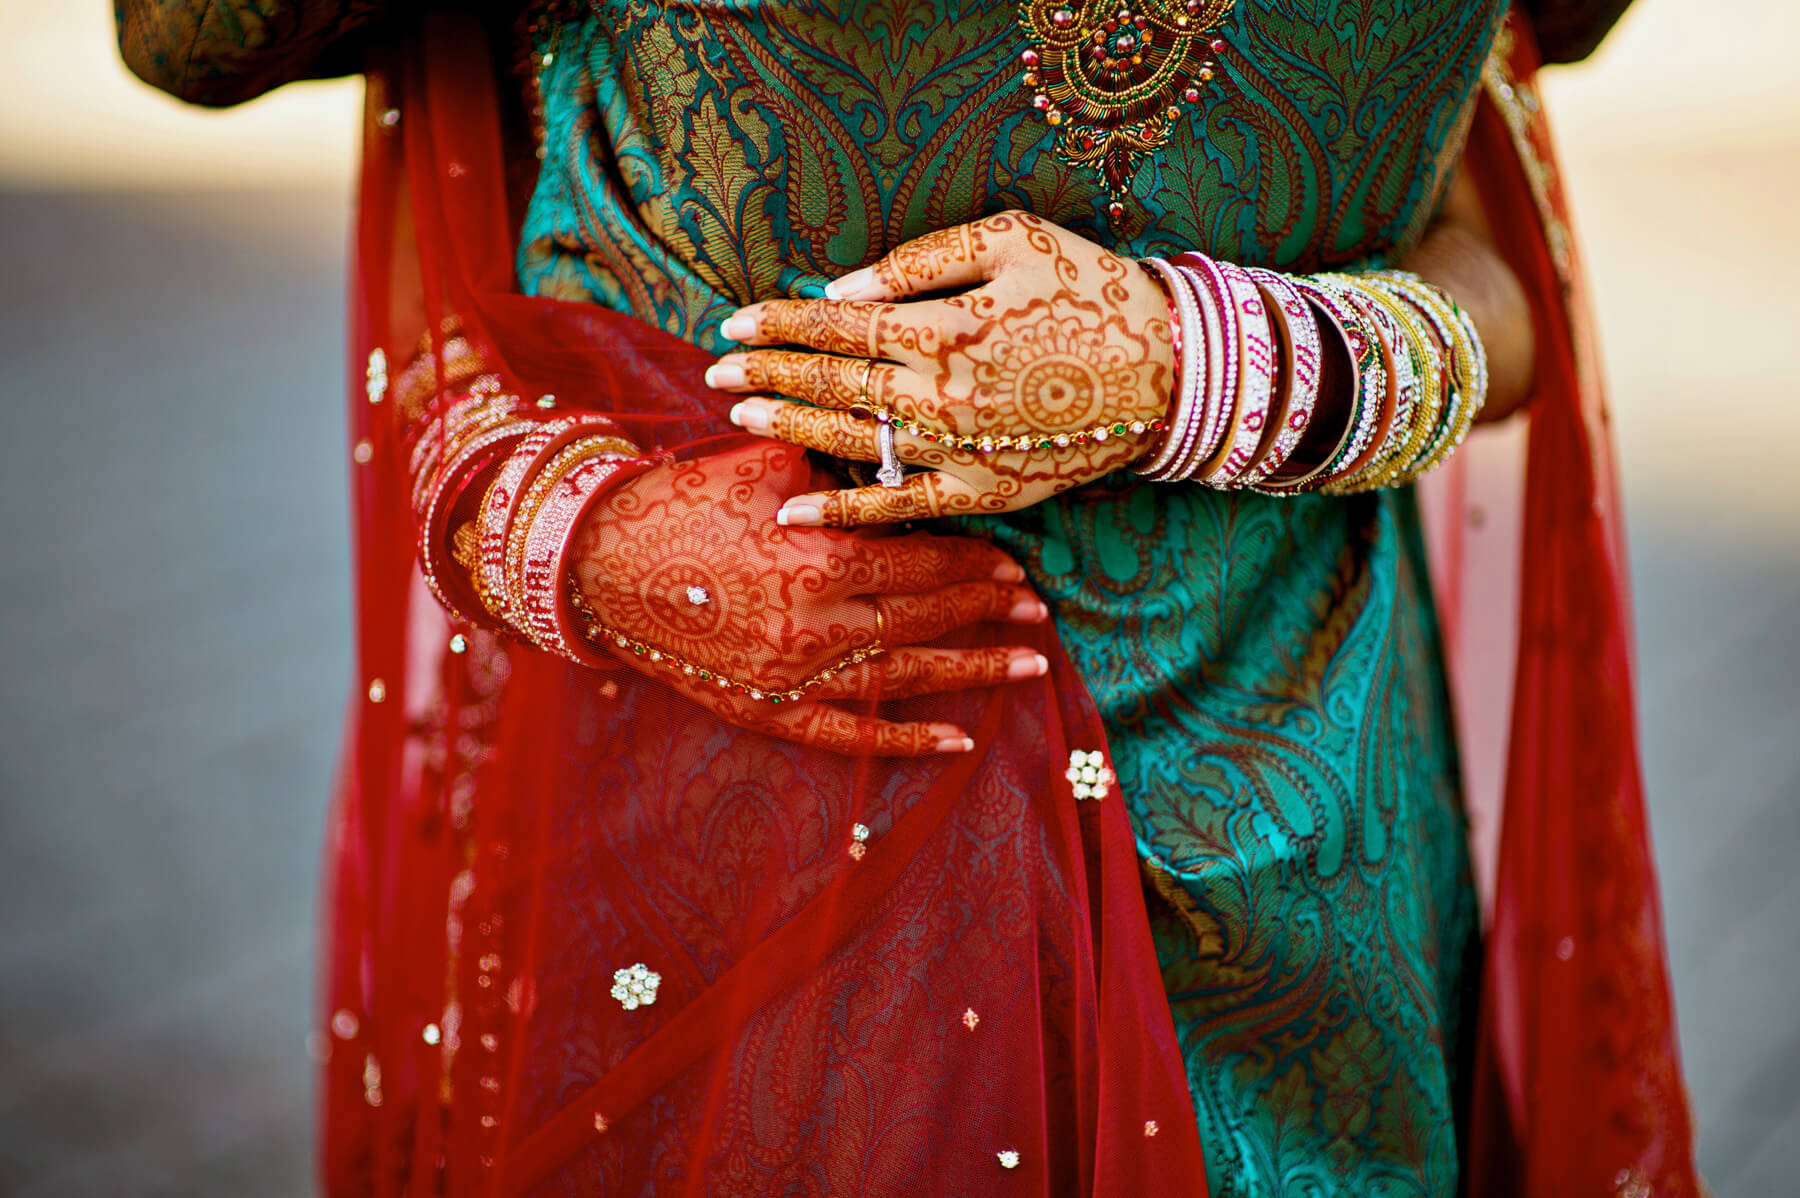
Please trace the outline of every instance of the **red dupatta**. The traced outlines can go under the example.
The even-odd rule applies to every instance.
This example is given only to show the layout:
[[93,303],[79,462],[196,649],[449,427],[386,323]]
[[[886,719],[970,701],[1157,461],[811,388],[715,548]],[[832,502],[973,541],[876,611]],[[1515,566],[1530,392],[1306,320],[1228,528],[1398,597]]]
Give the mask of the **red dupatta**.
[[[326,1187],[338,1194],[934,1194],[1204,1194],[1196,1124],[1148,929],[1131,828],[1120,801],[1077,801],[1066,775],[1072,752],[1106,748],[1097,711],[1050,631],[1005,627],[1007,643],[1033,644],[1053,662],[1045,680],[885,705],[898,718],[954,721],[977,736],[975,754],[900,763],[814,751],[735,729],[664,687],[624,671],[608,675],[447,624],[416,572],[400,391],[386,374],[459,329],[510,393],[608,412],[643,446],[681,455],[717,452],[730,400],[703,388],[707,354],[623,314],[516,294],[496,74],[478,27],[439,17],[369,80],[352,345],[359,682],[334,827],[325,1126]],[[613,990],[619,970],[628,988],[658,974],[653,1003],[621,1002]],[[960,637],[964,644],[998,643],[990,626]]]
[[[1025,637],[1053,661],[1049,678],[996,691],[907,701],[907,718],[953,720],[975,731],[980,749],[965,759],[900,766],[804,750],[730,728],[661,687],[623,672],[608,677],[468,632],[461,651],[417,574],[402,426],[376,368],[440,346],[453,319],[514,393],[610,412],[647,447],[707,453],[729,401],[701,386],[707,355],[624,315],[516,295],[496,74],[478,29],[441,19],[370,78],[351,337],[359,677],[330,843],[329,1058],[324,1077],[326,1187],[335,1194],[758,1193],[1204,1195],[1205,1179],[1193,1114],[1145,919],[1130,826],[1119,802],[1076,802],[1062,773],[1070,751],[1105,748],[1094,706],[1048,629]],[[1507,255],[1535,298],[1541,359],[1530,437],[1516,681],[1468,1180],[1476,1195],[1695,1194],[1633,736],[1624,588],[1611,460],[1573,267],[1542,233],[1560,198],[1526,162],[1547,162],[1535,113],[1512,124],[1490,103],[1477,115],[1468,157]],[[1469,620],[1480,546],[1455,535],[1439,546],[1452,665],[1472,739],[1484,713],[1468,696],[1514,669],[1478,670],[1486,625]],[[627,1011],[611,994],[615,971],[643,962],[662,976],[655,1004]],[[1510,60],[1526,79],[1532,50],[1521,31]]]
[[1704,1192],[1693,1161],[1693,1132],[1682,1078],[1636,741],[1626,564],[1616,470],[1588,300],[1541,104],[1531,84],[1539,61],[1528,23],[1515,11],[1504,27],[1488,67],[1465,158],[1501,251],[1531,298],[1538,352],[1534,393],[1525,429],[1476,436],[1432,488],[1434,568],[1482,861],[1491,905],[1467,1175],[1475,1196],[1682,1198]]

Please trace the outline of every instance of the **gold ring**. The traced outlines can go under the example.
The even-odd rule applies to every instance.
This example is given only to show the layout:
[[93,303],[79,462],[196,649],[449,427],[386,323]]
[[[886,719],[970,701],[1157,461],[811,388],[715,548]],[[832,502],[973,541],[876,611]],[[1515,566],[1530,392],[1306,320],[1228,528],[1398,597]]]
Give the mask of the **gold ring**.
[[871,599],[870,601],[874,609],[876,625],[874,647],[885,652],[887,636],[887,620],[880,599]]
[[875,363],[873,359],[863,359],[865,369],[862,376],[857,398],[858,404],[866,404],[870,397],[869,387]]

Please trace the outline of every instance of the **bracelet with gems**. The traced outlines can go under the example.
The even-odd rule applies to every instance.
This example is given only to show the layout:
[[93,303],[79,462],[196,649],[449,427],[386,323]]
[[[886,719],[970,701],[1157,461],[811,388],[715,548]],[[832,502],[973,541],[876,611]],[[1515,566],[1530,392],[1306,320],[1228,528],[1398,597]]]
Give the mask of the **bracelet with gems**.
[[1167,425],[1163,419],[1116,421],[1069,432],[974,436],[934,428],[913,418],[902,415],[884,405],[872,403],[865,400],[849,407],[850,414],[859,418],[872,418],[895,429],[946,448],[985,454],[1019,450],[1063,449],[1088,443],[1103,443],[1115,436],[1138,436],[1162,432]]
[[1282,350],[1283,373],[1277,390],[1279,410],[1271,416],[1275,435],[1260,461],[1254,462],[1239,485],[1250,486],[1267,480],[1285,463],[1309,427],[1318,397],[1322,347],[1317,324],[1306,301],[1284,276],[1269,270],[1253,269],[1247,271],[1262,291]]
[[1172,311],[1171,325],[1179,350],[1177,357],[1178,376],[1168,420],[1162,436],[1133,468],[1139,475],[1154,481],[1169,480],[1171,468],[1182,444],[1203,421],[1201,364],[1208,355],[1208,346],[1202,331],[1197,303],[1184,278],[1168,263],[1155,259],[1145,259],[1142,264],[1162,286]]
[[1361,458],[1369,446],[1386,400],[1387,372],[1376,337],[1358,312],[1330,287],[1304,275],[1292,280],[1312,304],[1329,314],[1348,347],[1351,365],[1349,435],[1320,470],[1299,483],[1266,484],[1262,489],[1296,493],[1302,490],[1316,490],[1339,477],[1348,464]]
[[1203,463],[1210,461],[1225,437],[1236,403],[1241,344],[1237,329],[1236,313],[1212,260],[1196,255],[1172,263],[1191,288],[1200,311],[1208,343],[1214,348],[1208,355],[1204,409],[1206,420],[1197,438],[1178,459],[1174,467],[1176,477],[1191,481],[1199,476]]
[[[1348,392],[1352,401],[1343,412],[1341,422],[1334,423],[1336,438],[1314,464],[1310,458],[1296,465],[1291,456],[1285,470],[1272,471],[1267,478],[1250,486],[1258,493],[1281,497],[1305,493],[1311,490],[1345,451],[1354,433],[1357,421],[1357,406],[1360,401],[1360,384],[1357,374],[1357,354],[1348,333],[1336,315],[1335,305],[1327,305],[1312,290],[1300,287],[1300,278],[1290,277],[1285,280],[1307,307],[1308,311],[1334,339],[1344,361],[1350,369]],[[1316,401],[1306,432],[1311,433],[1320,414]],[[1321,344],[1320,387],[1324,381],[1324,350]],[[1307,439],[1303,434],[1299,443],[1305,443]]]
[[887,650],[880,644],[870,644],[851,651],[797,685],[790,687],[768,687],[731,678],[673,652],[664,650],[607,625],[594,614],[577,582],[570,578],[570,601],[575,610],[586,622],[585,633],[590,642],[607,645],[642,659],[669,673],[713,684],[721,690],[776,704],[803,700],[806,694],[847,669],[878,656]]
[[1319,489],[1328,493],[1342,493],[1347,484],[1388,459],[1411,435],[1416,383],[1404,331],[1397,321],[1362,288],[1333,277],[1320,277],[1320,285],[1334,288],[1362,317],[1378,351],[1378,368],[1386,377],[1381,407],[1372,435],[1360,455],[1345,464],[1333,480]]
[[1448,329],[1451,335],[1451,370],[1452,403],[1437,437],[1423,452],[1417,471],[1422,472],[1438,464],[1459,446],[1471,428],[1485,403],[1488,381],[1488,371],[1485,350],[1472,320],[1446,293],[1410,272],[1380,271],[1383,281],[1423,308],[1434,310],[1438,318],[1434,323]]
[[1260,293],[1250,276],[1234,264],[1219,262],[1214,264],[1229,294],[1239,332],[1238,392],[1233,419],[1213,460],[1201,467],[1203,482],[1215,487],[1225,487],[1235,481],[1250,465],[1262,443],[1262,436],[1272,399],[1274,356],[1273,335]]
[[1405,426],[1398,421],[1388,449],[1363,471],[1334,485],[1333,491],[1369,490],[1410,481],[1417,475],[1421,452],[1428,444],[1439,424],[1444,411],[1441,368],[1442,361],[1432,329],[1409,305],[1366,279],[1359,279],[1360,291],[1400,327],[1405,350],[1399,364]]

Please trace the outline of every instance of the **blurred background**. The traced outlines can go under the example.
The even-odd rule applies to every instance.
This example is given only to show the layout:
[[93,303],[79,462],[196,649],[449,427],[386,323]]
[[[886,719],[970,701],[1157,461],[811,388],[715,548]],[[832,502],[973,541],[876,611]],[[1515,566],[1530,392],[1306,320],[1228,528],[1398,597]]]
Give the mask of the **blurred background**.
[[[0,615],[8,632],[0,730],[0,1192],[9,1195],[300,1195],[310,1191],[312,962],[319,844],[349,666],[343,335],[344,265],[359,87],[352,81],[298,86],[222,115],[185,108],[129,78],[115,57],[108,4],[0,0],[0,352],[7,422],[0,444]],[[1773,0],[1640,0],[1596,59],[1546,82],[1601,306],[1633,532],[1645,753],[1686,1062],[1700,1122],[1702,1164],[1719,1198],[1789,1197],[1800,1148],[1800,719],[1800,288],[1800,231],[1788,200],[1800,180],[1800,95],[1789,55],[1800,39],[1800,8]]]

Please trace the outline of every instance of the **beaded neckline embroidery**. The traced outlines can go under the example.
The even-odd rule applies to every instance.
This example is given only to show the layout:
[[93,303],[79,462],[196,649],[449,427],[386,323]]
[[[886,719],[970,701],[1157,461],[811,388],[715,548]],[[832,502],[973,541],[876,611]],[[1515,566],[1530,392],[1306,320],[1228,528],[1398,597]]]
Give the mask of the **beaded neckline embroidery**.
[[1023,0],[1019,21],[1031,44],[1019,57],[1025,69],[1021,82],[1032,94],[1032,106],[1057,132],[1056,150],[1063,162],[1097,171],[1109,198],[1107,214],[1116,221],[1126,213],[1124,200],[1141,159],[1167,144],[1178,122],[1201,99],[1205,86],[1213,80],[1226,43],[1213,34],[1236,0]]

